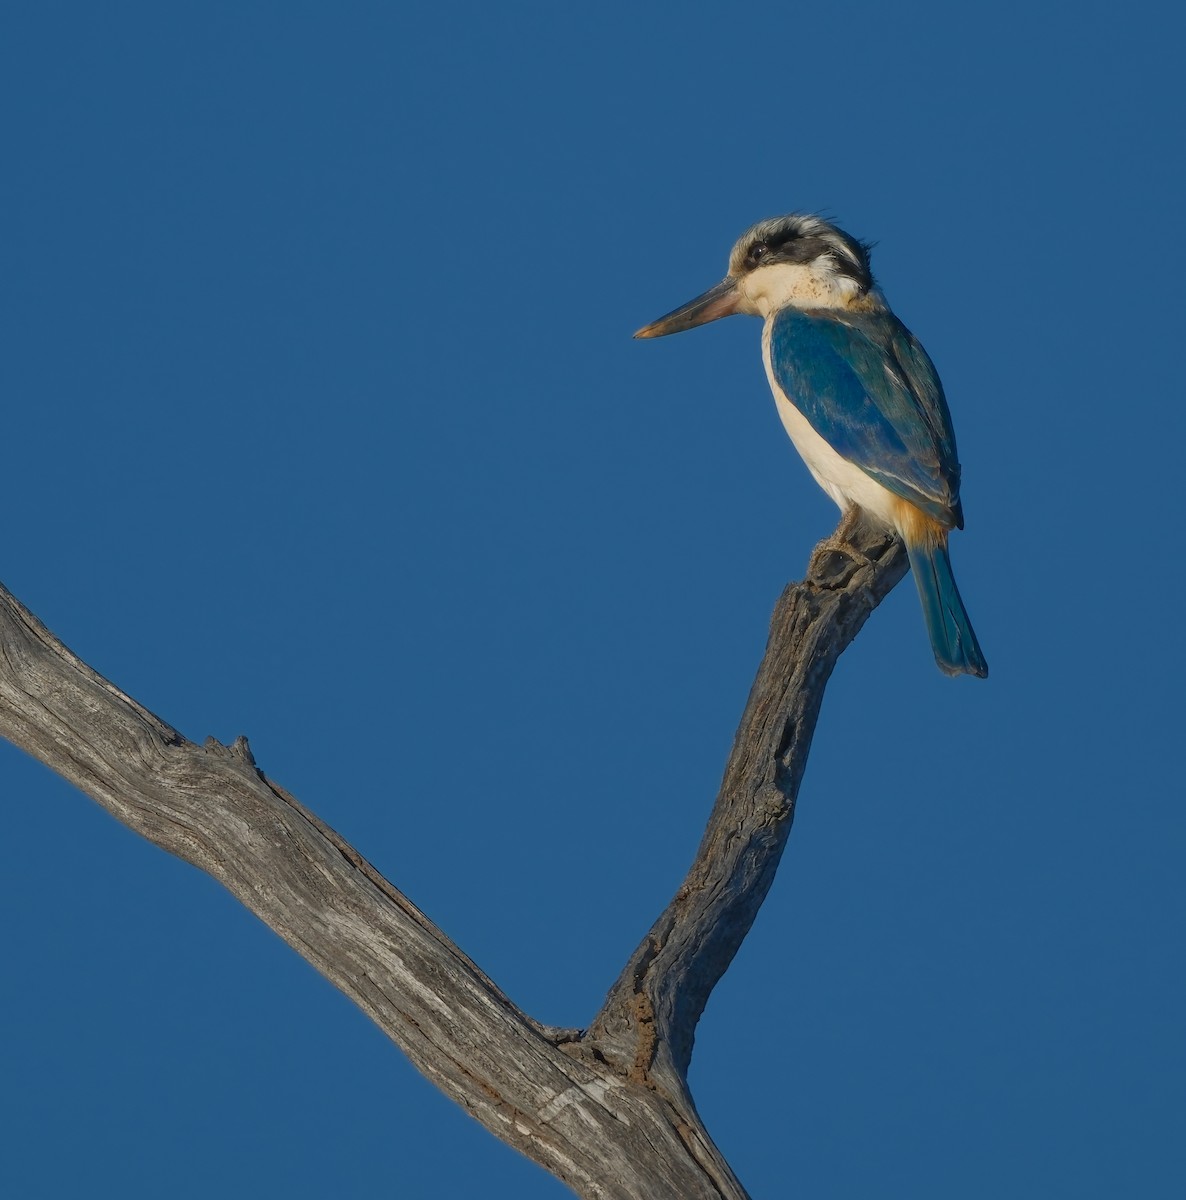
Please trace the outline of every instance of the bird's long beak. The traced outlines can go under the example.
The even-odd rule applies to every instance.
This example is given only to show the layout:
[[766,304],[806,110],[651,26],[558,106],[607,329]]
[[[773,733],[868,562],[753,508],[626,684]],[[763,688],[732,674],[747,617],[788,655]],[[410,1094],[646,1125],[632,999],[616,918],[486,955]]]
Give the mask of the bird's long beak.
[[740,298],[735,279],[728,277],[721,282],[694,299],[652,323],[638,330],[633,336],[642,339],[649,339],[683,331],[737,312]]

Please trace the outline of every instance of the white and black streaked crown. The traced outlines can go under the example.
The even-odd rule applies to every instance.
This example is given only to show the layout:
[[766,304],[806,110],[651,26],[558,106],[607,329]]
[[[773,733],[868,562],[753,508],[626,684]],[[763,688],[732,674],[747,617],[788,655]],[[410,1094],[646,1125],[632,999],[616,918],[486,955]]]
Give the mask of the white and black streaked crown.
[[759,222],[746,231],[736,243],[730,255],[729,276],[738,278],[760,267],[780,263],[805,265],[827,257],[834,273],[852,279],[862,293],[874,286],[869,262],[871,246],[858,240],[830,223],[814,215],[793,213]]

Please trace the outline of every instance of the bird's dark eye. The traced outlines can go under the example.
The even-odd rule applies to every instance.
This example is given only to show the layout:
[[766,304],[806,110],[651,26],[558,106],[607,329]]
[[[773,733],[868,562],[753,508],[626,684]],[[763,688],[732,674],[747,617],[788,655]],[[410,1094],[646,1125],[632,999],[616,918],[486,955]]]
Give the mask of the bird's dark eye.
[[769,248],[767,244],[763,242],[756,242],[750,249],[747,256],[748,260],[753,264],[759,263],[766,257],[769,252]]

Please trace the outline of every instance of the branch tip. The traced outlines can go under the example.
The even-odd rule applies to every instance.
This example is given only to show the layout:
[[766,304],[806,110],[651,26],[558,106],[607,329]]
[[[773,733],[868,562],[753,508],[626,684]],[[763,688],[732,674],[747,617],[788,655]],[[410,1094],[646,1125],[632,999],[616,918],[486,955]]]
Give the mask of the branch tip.
[[239,734],[235,739],[230,748],[231,753],[246,763],[254,768],[257,764],[247,738],[246,735]]

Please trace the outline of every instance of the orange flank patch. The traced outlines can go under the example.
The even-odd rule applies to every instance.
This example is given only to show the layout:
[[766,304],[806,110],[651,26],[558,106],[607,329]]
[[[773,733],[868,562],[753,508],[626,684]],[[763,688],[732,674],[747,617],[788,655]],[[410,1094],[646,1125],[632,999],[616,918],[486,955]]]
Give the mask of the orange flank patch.
[[907,545],[920,546],[946,546],[949,529],[907,500],[895,496],[891,502],[894,524]]

